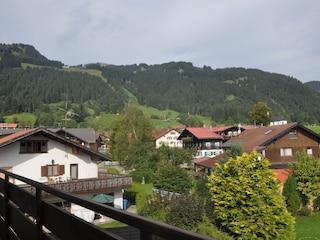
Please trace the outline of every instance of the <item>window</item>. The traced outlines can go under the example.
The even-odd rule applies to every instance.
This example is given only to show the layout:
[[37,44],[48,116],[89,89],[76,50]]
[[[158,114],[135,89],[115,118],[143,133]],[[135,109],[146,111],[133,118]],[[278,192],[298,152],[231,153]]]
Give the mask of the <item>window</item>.
[[48,149],[47,146],[48,141],[46,140],[36,140],[34,141],[21,141],[20,144],[20,153],[46,153]]
[[280,151],[280,156],[292,156],[292,149],[290,148],[281,148]]
[[63,175],[65,170],[64,167],[64,165],[52,164],[47,164],[49,165],[41,166],[41,176],[44,177],[44,176],[49,177]]
[[312,155],[313,154],[312,149],[313,148],[309,147],[307,149],[307,153],[308,155]]
[[292,130],[292,132],[291,130],[289,134],[290,138],[291,139],[297,139],[297,132],[295,130]]
[[78,179],[78,164],[70,164],[70,175],[71,179]]

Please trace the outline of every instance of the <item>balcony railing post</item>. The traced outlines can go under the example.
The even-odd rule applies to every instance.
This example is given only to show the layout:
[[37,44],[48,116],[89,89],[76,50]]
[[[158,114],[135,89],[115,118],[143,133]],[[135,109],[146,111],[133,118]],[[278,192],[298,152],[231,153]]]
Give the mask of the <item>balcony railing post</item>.
[[42,190],[38,188],[36,188],[36,218],[37,234],[37,238],[38,240],[42,240],[43,238],[43,233],[42,228],[43,224],[42,207]]
[[10,194],[9,181],[9,177],[6,173],[5,175],[4,190],[4,198],[5,202],[4,213],[4,228],[5,232],[4,235],[4,240],[9,240],[10,238],[10,230],[9,232],[10,226],[10,218],[9,207]]

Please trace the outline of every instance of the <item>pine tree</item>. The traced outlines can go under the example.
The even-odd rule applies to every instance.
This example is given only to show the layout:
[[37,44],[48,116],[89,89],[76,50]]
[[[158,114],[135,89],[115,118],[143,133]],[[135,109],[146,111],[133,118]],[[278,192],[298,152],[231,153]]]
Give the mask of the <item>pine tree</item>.
[[283,195],[286,197],[287,209],[294,215],[296,215],[300,208],[301,200],[299,192],[297,190],[297,183],[295,178],[293,177],[295,176],[290,175],[284,185],[283,191]]

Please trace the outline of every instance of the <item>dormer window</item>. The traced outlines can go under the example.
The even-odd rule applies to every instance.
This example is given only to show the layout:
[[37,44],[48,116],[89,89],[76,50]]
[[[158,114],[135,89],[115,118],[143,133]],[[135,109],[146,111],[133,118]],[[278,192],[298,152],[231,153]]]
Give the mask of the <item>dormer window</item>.
[[289,134],[290,138],[291,139],[297,139],[297,134],[296,130],[292,130],[292,132],[291,130]]

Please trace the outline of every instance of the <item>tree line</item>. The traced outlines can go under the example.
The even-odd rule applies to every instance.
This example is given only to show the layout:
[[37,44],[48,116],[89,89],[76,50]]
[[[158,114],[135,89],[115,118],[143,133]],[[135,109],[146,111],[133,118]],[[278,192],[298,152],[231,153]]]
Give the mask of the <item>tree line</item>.
[[[274,116],[284,115],[288,121],[295,121],[312,124],[318,124],[320,117],[320,111],[317,104],[320,100],[320,93],[293,78],[279,74],[266,72],[256,69],[234,68],[216,69],[206,66],[199,68],[187,62],[173,62],[155,65],[138,64],[120,66],[95,63],[87,64],[83,66],[71,67],[73,71],[66,69],[61,69],[62,64],[55,65],[55,61],[50,61],[43,56],[32,46],[20,44],[5,45],[0,44],[0,63],[1,67],[0,78],[1,87],[0,96],[1,114],[5,116],[14,113],[41,111],[42,104],[51,104],[67,100],[73,103],[80,104],[93,108],[96,115],[101,112],[114,113],[119,112],[129,100],[129,94],[135,97],[140,105],[150,106],[162,110],[174,110],[182,114],[207,116],[217,123],[239,123],[250,124],[249,112],[253,104],[260,101],[265,103],[273,109]],[[22,68],[21,63],[29,63],[39,67]],[[89,74],[91,69],[97,71],[101,76]]]

